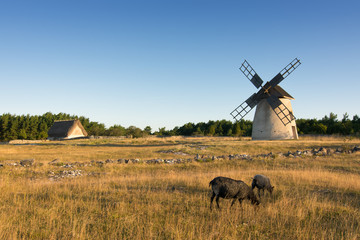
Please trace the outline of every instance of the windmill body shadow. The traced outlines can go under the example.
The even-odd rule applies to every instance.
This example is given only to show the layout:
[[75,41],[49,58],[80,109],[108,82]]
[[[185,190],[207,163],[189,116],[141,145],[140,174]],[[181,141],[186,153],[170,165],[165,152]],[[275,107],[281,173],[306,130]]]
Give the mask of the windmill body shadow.
[[277,74],[274,78],[263,85],[263,81],[246,60],[243,63],[240,68],[243,73],[253,84],[259,91],[251,96],[230,113],[236,121],[242,120],[256,105],[256,111],[254,116],[252,134],[252,140],[269,140],[292,139],[298,139],[296,124],[292,109],[290,100],[295,99],[277,84],[283,80],[301,64],[299,60],[296,58]]

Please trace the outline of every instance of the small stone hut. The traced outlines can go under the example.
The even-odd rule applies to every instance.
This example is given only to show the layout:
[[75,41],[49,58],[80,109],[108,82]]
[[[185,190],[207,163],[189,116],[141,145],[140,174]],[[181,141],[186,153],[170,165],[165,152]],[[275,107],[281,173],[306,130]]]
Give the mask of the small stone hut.
[[87,132],[86,131],[79,120],[64,120],[66,121],[60,120],[62,121],[55,121],[52,127],[49,129],[48,134],[48,139],[52,140],[59,139],[67,139],[80,138],[88,136]]

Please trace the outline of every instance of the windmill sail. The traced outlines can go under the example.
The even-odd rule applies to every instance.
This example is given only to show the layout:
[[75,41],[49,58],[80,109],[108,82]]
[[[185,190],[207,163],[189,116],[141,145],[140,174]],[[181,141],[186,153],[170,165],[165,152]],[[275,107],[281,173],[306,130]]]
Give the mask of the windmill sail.
[[252,95],[245,101],[241,104],[235,109],[231,112],[231,114],[235,120],[239,121],[256,106],[258,102],[257,103],[256,97],[256,93],[255,93]]
[[274,87],[276,86],[283,80],[291,73],[301,64],[300,61],[296,57],[292,62],[288,64],[285,68],[281,70],[279,74],[278,74],[269,82],[272,87]]
[[254,70],[246,60],[245,60],[239,69],[243,72],[243,73],[254,85],[257,88],[261,87],[263,81]]

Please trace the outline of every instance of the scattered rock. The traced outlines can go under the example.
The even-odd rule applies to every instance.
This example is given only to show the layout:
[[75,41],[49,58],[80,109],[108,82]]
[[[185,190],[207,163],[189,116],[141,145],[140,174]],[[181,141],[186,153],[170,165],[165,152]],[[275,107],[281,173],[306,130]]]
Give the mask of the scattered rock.
[[123,164],[125,163],[125,159],[119,159],[118,158],[117,163],[122,164]]
[[88,166],[88,164],[84,162],[78,163],[80,162],[75,162],[74,161],[73,166],[77,166],[81,167]]
[[280,152],[276,154],[278,155],[277,156],[279,157],[283,157],[286,156],[282,153]]
[[141,161],[138,159],[131,159],[131,162],[134,163],[139,163]]
[[[141,160],[136,158],[134,159],[120,159],[114,160],[108,159],[104,161],[98,161],[92,160],[91,162],[81,163],[76,162],[69,164],[65,164],[61,163],[59,159],[55,159],[47,163],[50,165],[60,166],[64,168],[73,168],[79,166],[90,166],[94,165],[102,167],[105,164],[117,162],[116,163],[120,164],[132,164],[137,163],[160,164],[173,164],[188,163],[193,161],[206,162],[218,160],[251,160],[253,159],[251,155],[243,154],[232,154],[219,156],[211,155],[204,155],[196,154],[194,158],[182,159],[183,158],[165,159],[157,158],[159,159]],[[315,158],[325,156],[329,156],[335,154],[360,154],[360,146],[354,146],[353,148],[349,148],[350,150],[345,150],[339,147],[335,148],[330,148],[320,147],[318,150],[314,148],[311,150],[296,150],[295,152],[289,151],[286,153],[281,153],[281,152],[274,154],[271,152],[267,154],[258,154],[253,157],[266,158],[285,157],[293,158],[313,156]],[[19,162],[9,163],[5,163],[5,165],[12,166],[16,166],[20,165],[26,167],[34,166],[34,159],[24,159]],[[81,173],[75,171],[81,171],[79,170],[70,170],[66,171],[64,170],[60,175],[58,174],[57,178],[61,178],[61,176],[77,176]],[[160,151],[163,153],[172,153],[180,155],[189,155],[180,152],[176,152],[173,150],[169,150],[167,151]],[[5,166],[4,164],[0,164],[0,168]]]
[[70,164],[65,164],[61,167],[66,168],[71,168],[74,167]]
[[338,154],[343,153],[343,149],[342,148],[338,148],[335,150],[335,154]]
[[307,150],[306,150],[302,152],[303,155],[308,156],[313,156],[313,153],[311,151]]
[[165,158],[164,163],[170,164],[174,164],[175,163],[175,159],[166,159]]
[[252,160],[252,157],[250,155],[244,154],[236,154],[234,155],[235,159],[240,160]]
[[330,148],[328,150],[327,148],[327,153],[328,155],[332,155],[335,151],[334,149]]
[[297,150],[294,155],[298,156],[302,155],[302,152],[298,150]]
[[342,152],[345,150],[343,148],[339,147],[335,150],[337,151]]
[[156,159],[155,158],[154,163],[163,163],[165,161],[162,159]]
[[20,164],[16,162],[12,163],[6,163],[6,165],[13,166],[18,166]]
[[144,161],[145,163],[150,164],[158,164],[162,163],[169,164],[178,164],[183,163],[192,162],[192,159],[152,159]]
[[350,151],[353,153],[360,153],[360,148],[357,146],[356,146]]
[[53,160],[47,164],[54,165],[52,164],[57,164],[59,161],[59,159],[55,159]]
[[80,176],[82,176],[82,170],[64,170],[56,173],[53,171],[49,171],[48,173],[48,177],[52,180],[59,180],[63,178],[72,178]]
[[319,156],[323,156],[327,155],[328,150],[326,148],[322,147],[320,147],[318,151],[317,151],[315,155]]
[[116,162],[119,164],[128,164],[135,163],[139,163],[142,161],[139,159],[118,159]]
[[23,159],[25,160],[21,160],[20,163],[21,166],[26,167],[32,166],[34,162],[34,159]]

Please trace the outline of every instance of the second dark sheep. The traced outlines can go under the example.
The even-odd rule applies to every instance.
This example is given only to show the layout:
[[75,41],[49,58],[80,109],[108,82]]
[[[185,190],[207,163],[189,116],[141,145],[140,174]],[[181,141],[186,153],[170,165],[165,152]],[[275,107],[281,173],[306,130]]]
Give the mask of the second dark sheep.
[[270,194],[271,195],[273,191],[274,188],[275,187],[270,184],[270,179],[267,177],[263,175],[255,175],[252,182],[252,188],[253,190],[256,186],[258,189],[258,195],[260,199],[260,191],[262,190],[264,196],[264,190],[266,189]]

